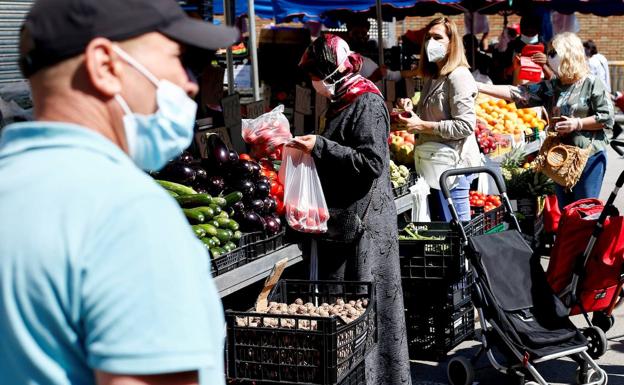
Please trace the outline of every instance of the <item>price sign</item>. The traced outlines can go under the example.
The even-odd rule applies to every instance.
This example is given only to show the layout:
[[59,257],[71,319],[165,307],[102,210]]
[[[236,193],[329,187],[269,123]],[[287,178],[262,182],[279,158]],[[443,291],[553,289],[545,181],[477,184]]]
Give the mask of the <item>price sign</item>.
[[208,148],[207,144],[209,136],[216,135],[220,137],[229,149],[233,147],[227,130],[224,126],[219,128],[205,130],[195,133],[195,141],[199,150],[200,156],[204,159],[208,157]]
[[295,102],[295,111],[301,113],[305,115],[309,115],[312,113],[311,108],[311,97],[312,93],[311,89],[310,89],[296,85]]
[[223,112],[225,128],[226,127],[232,142],[234,149],[239,152],[246,152],[246,145],[242,139],[241,124],[241,114],[240,99],[238,94],[234,94],[223,98],[221,102]]
[[295,136],[299,136],[304,135],[304,114],[303,114],[299,112],[295,112],[294,115],[294,134]]
[[265,102],[261,100],[262,101],[253,102],[249,103],[245,106],[246,114],[245,118],[250,119],[256,118],[257,117],[263,114],[265,110],[264,108],[265,104]]

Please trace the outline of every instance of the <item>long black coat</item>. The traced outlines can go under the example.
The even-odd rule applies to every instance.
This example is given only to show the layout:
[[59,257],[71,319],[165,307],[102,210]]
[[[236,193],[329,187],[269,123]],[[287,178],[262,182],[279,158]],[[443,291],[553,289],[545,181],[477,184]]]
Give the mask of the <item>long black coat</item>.
[[[319,271],[327,271],[323,264],[331,265],[333,261],[347,258],[346,270],[340,278],[329,271],[323,279],[339,278],[375,282],[377,294],[378,334],[378,347],[367,356],[367,384],[390,385],[411,384],[410,376],[398,250],[397,216],[390,184],[388,136],[390,124],[388,112],[382,97],[369,92],[358,97],[352,104],[328,120],[326,130],[318,138],[312,153],[319,175],[327,203],[330,208],[345,208],[356,211],[363,220],[367,230],[358,244],[348,245],[339,245],[318,240]],[[370,206],[365,216],[365,212],[370,201]]]

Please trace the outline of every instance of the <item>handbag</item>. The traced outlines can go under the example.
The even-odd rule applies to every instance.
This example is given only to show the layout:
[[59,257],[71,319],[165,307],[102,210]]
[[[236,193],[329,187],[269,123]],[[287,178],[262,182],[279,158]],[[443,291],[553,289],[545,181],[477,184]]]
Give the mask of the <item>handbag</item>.
[[537,166],[536,170],[540,171],[546,175],[559,185],[570,191],[578,182],[583,172],[591,152],[591,142],[588,147],[583,149],[576,146],[561,143],[561,137],[556,134],[549,133],[541,147],[538,155],[536,159]]
[[367,217],[372,201],[372,194],[377,184],[377,180],[375,180],[371,188],[369,201],[361,219],[353,209],[348,209],[329,208],[329,213],[330,217],[327,223],[327,232],[322,237],[324,241],[327,241],[341,243],[354,243],[360,239],[366,229],[365,221]]
[[[429,186],[434,189],[440,190],[440,176],[444,171],[457,168],[461,160],[459,153],[451,147],[442,143],[431,141],[419,145],[414,147],[415,164],[415,168],[419,175],[422,176]],[[450,186],[456,184],[457,176],[449,177]]]

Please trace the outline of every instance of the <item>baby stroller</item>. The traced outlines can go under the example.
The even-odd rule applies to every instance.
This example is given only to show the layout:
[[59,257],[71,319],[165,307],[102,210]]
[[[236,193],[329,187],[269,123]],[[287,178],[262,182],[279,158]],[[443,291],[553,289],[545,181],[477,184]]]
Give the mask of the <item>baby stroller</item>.
[[[520,227],[514,214],[502,180],[496,173],[486,167],[449,170],[441,175],[440,184],[453,218],[453,225],[457,227],[464,244],[464,249],[472,267],[474,279],[472,300],[478,311],[482,329],[481,338],[482,345],[478,354],[470,360],[459,356],[452,358],[447,367],[448,382],[452,385],[471,385],[475,375],[473,365],[484,352],[494,368],[513,377],[513,384],[549,385],[533,364],[569,356],[578,363],[577,380],[579,384],[598,385],[607,384],[607,375],[588,354],[588,341],[569,319],[566,309],[549,286],[537,255],[533,251],[520,232]],[[501,232],[468,236],[457,214],[446,181],[450,176],[475,174],[488,173],[493,177],[501,195],[509,228]],[[495,350],[505,359],[501,365],[494,354]],[[533,381],[525,382],[525,376],[531,376]]]
[[[570,315],[582,314],[590,327],[595,325],[605,332],[611,328],[614,322],[614,318],[611,313],[619,301],[624,277],[624,221],[614,204],[618,192],[624,183],[624,171],[617,180],[615,188],[605,204],[597,199],[583,199],[566,206],[562,215],[547,271],[547,279],[554,291],[568,308]],[[603,353],[606,348],[606,339],[603,334],[594,336],[604,341]],[[591,323],[588,317],[589,312],[594,312]],[[579,250],[584,250],[580,256]]]

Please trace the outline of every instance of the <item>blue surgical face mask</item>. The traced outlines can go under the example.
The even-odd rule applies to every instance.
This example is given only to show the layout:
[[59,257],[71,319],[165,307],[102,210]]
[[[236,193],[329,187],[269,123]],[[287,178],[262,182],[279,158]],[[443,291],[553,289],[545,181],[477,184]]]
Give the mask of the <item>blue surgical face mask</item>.
[[129,64],[153,83],[157,89],[156,93],[157,109],[155,113],[147,115],[133,113],[124,99],[118,94],[114,97],[124,111],[123,121],[130,157],[139,168],[148,171],[158,171],[170,160],[182,153],[192,143],[197,105],[186,93],[182,88],[167,80],[159,80],[141,64],[120,48],[113,45],[115,52]]

